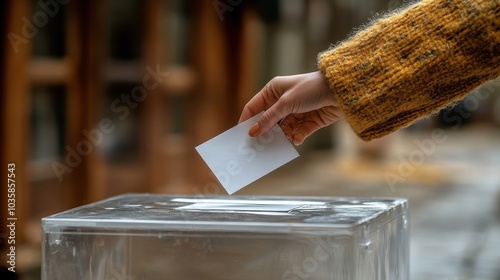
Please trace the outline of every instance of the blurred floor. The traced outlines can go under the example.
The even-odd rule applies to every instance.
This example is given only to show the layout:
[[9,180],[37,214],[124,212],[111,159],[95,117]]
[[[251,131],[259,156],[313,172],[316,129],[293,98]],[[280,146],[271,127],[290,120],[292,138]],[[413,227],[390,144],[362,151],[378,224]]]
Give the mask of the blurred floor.
[[[414,171],[391,189],[384,176],[386,172],[396,172],[402,161],[401,156],[375,161],[342,157],[331,152],[303,154],[300,158],[237,193],[241,195],[278,195],[383,197],[387,196],[408,198],[410,202],[411,228],[411,280],[430,279],[455,280],[464,279],[500,279],[500,133],[484,127],[476,127],[458,131],[446,131],[446,141],[436,145],[435,151],[426,155],[424,164],[414,164]],[[397,144],[390,146],[406,159],[416,148],[414,135],[410,133],[400,133]],[[422,140],[429,136],[418,134]]]

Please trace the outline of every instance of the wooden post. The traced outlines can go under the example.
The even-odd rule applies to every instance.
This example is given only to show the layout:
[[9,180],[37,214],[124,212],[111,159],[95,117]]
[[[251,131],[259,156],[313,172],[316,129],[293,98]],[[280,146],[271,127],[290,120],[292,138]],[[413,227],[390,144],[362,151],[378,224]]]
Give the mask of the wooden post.
[[258,83],[257,72],[259,57],[258,49],[259,44],[262,44],[260,36],[260,32],[262,28],[260,24],[254,9],[245,9],[243,12],[243,17],[241,31],[242,34],[241,39],[242,42],[239,50],[238,57],[239,65],[238,63],[239,71],[238,82],[236,86],[237,90],[237,110],[236,115],[238,119],[244,105],[261,89],[255,87]]
[[[168,162],[165,153],[164,145],[166,141],[166,132],[168,131],[165,116],[167,115],[165,97],[162,93],[162,85],[160,84],[148,92],[147,97],[141,104],[143,115],[141,122],[143,128],[142,145],[141,150],[144,151],[145,168],[144,172],[147,179],[147,186],[146,190],[150,192],[160,192],[166,183],[166,176],[168,168]],[[160,0],[147,0],[142,2],[144,11],[143,10],[144,35],[142,47],[142,56],[145,66],[151,68],[154,72],[159,66],[161,72],[166,71],[164,60],[165,45],[163,41],[163,30],[161,25],[163,21],[164,12],[163,7],[164,3]],[[148,73],[143,69],[144,77]],[[162,77],[164,81],[167,77]],[[140,79],[141,84],[144,79]]]
[[[105,41],[103,26],[105,26],[105,18],[104,9],[105,1],[92,1],[78,0],[78,5],[72,6],[71,14],[78,20],[77,25],[80,31],[76,36],[80,36],[82,49],[78,49],[75,43],[68,42],[69,46],[74,48],[75,56],[79,61],[74,63],[77,70],[71,80],[75,83],[70,86],[74,93],[79,92],[81,103],[78,104],[80,112],[80,131],[75,131],[78,137],[74,138],[80,141],[83,139],[82,130],[98,129],[101,119],[97,118],[101,115],[101,110],[102,98],[104,91],[102,68],[104,59]],[[107,196],[106,175],[106,166],[102,154],[99,153],[97,144],[94,150],[85,160],[81,175],[84,180],[84,203],[100,200]],[[77,86],[81,88],[80,92]]]

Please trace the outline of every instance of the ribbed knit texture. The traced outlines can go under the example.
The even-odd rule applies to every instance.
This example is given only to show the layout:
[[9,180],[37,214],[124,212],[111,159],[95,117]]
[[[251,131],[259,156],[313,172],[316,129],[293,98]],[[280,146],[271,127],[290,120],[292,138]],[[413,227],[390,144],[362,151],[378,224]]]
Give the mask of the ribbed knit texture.
[[407,126],[419,118],[434,112],[454,101],[462,99],[481,84],[500,76],[500,0],[425,0],[399,13],[382,19],[338,46],[318,55],[319,70],[325,75],[332,90],[337,96],[340,106],[352,128],[360,138],[367,141],[384,136],[402,127]]

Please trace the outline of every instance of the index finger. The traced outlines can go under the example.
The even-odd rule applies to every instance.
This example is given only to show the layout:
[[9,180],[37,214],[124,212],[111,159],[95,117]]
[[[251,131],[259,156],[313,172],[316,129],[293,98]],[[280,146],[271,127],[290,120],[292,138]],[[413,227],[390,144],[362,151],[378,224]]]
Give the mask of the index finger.
[[273,94],[269,94],[268,87],[267,84],[263,89],[252,98],[245,106],[242,112],[238,124],[268,109],[277,102],[278,98]]

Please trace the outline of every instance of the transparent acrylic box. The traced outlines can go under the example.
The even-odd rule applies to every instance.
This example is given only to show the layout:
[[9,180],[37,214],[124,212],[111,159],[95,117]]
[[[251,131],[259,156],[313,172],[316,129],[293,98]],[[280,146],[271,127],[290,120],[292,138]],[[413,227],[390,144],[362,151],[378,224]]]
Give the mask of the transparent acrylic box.
[[42,279],[134,280],[179,279],[348,279],[392,279],[405,280],[409,278],[409,239],[407,205],[406,199],[378,199],[323,197],[294,197],[220,196],[208,197],[131,194],[116,197],[56,214],[42,219],[43,234],[42,247]]

